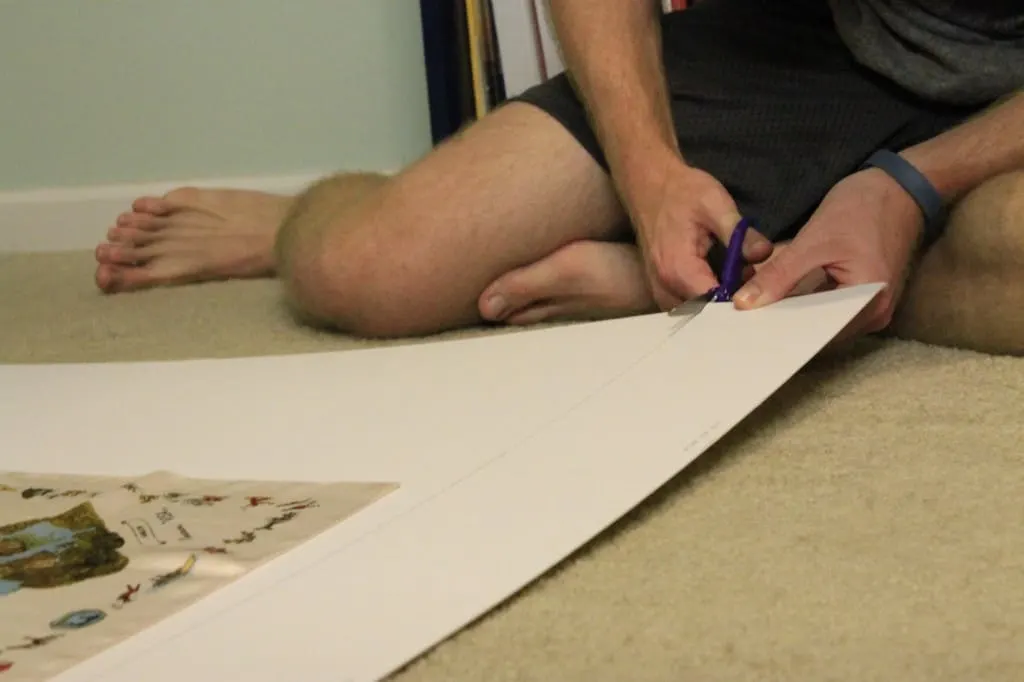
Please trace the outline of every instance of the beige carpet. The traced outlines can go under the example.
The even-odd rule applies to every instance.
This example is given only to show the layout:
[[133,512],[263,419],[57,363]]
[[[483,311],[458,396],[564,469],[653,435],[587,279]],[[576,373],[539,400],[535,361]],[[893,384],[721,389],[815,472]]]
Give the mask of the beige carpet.
[[[397,675],[402,682],[543,680],[572,682],[866,681],[1024,681],[1024,361],[890,341],[867,343],[844,361],[816,362],[731,436],[640,509],[547,578]],[[355,347],[351,341],[296,328],[281,310],[273,282],[237,282],[106,298],[93,291],[89,253],[0,257],[0,362],[104,361],[275,354]]]

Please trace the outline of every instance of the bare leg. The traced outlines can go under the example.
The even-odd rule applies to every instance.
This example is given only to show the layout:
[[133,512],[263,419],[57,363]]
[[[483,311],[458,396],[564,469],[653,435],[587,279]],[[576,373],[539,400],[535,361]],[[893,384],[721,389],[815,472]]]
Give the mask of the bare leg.
[[540,261],[514,270],[500,277],[485,290],[479,300],[481,313],[486,320],[516,325],[526,325],[541,322],[604,319],[658,311],[658,307],[651,294],[639,250],[631,244],[590,241],[578,241],[566,245]]
[[[428,334],[481,322],[490,303],[481,298],[486,288],[505,273],[542,261],[569,244],[582,241],[614,241],[628,233],[628,224],[609,177],[558,123],[530,105],[515,103],[500,108],[356,202],[339,202],[331,180],[316,185],[295,201],[280,231],[277,244],[279,272],[292,305],[306,318],[358,335],[391,337]],[[623,281],[621,287],[635,287],[636,282]]]
[[[293,197],[230,189],[207,190],[186,187],[175,190],[162,197],[141,197],[134,202],[131,210],[121,215],[107,233],[107,241],[98,245],[95,255],[98,262],[95,277],[97,286],[104,292],[115,293],[166,285],[177,285],[210,280],[274,276],[273,247],[276,231],[292,203]],[[335,179],[339,195],[350,201],[383,180],[382,176],[370,174],[351,174]]]
[[951,213],[946,234],[926,253],[910,280],[891,329],[900,337],[940,345],[954,346],[982,352],[1019,355],[1024,353],[1024,170],[994,178],[963,198]]
[[607,176],[558,124],[530,106],[513,104],[467,130],[392,180],[375,174],[344,174],[323,180],[296,198],[232,190],[179,189],[162,198],[143,197],[110,233],[110,243],[99,246],[98,284],[107,291],[234,277],[281,275],[302,318],[357,333],[386,336],[422,334],[485,320],[513,324],[572,319],[596,319],[656,311],[635,246],[614,241],[628,235],[628,224]]

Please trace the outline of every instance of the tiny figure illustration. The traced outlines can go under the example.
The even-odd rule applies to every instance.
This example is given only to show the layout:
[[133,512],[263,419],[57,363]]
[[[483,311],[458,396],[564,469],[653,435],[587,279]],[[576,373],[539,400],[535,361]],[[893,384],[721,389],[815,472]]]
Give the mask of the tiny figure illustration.
[[143,494],[139,494],[139,502],[142,504],[147,504],[159,499],[159,495],[149,494],[141,493]]
[[55,491],[54,489],[46,488],[28,488],[21,492],[23,499],[31,499],[35,497],[52,495]]
[[121,524],[128,527],[138,543],[143,545],[152,544],[164,545],[166,542],[158,537],[150,523],[143,518],[132,518],[134,519],[122,520]]
[[106,618],[106,613],[97,609],[84,609],[68,613],[50,622],[50,627],[54,629],[80,629],[99,622]]
[[226,499],[226,496],[206,495],[198,497],[190,498],[184,501],[184,503],[194,506],[212,506]]
[[113,605],[114,608],[119,609],[132,602],[133,597],[141,590],[141,584],[131,585],[129,583],[124,591],[117,596]]
[[175,501],[185,496],[183,493],[175,492],[168,492],[163,495],[164,499],[170,501]]
[[211,546],[203,547],[203,551],[209,554],[227,554],[227,549],[225,548]]
[[197,561],[196,554],[190,554],[182,566],[168,573],[160,575],[151,579],[153,588],[158,589],[165,586],[170,583],[180,579],[189,574]]
[[225,539],[224,544],[240,544],[251,543],[255,541],[256,537],[255,533],[252,531],[242,531],[238,537],[233,539]]
[[39,648],[48,644],[57,639],[63,637],[63,634],[52,634],[41,637],[35,637],[27,636],[23,637],[26,643],[15,645],[11,645],[7,648],[12,649],[29,650]]
[[134,483],[126,483],[121,486],[121,488],[129,492],[134,493],[139,493],[140,489],[138,485]]
[[278,516],[270,518],[264,525],[257,528],[257,530],[264,530],[269,531],[273,530],[276,526],[294,519],[299,514],[294,511],[290,511]]
[[279,504],[278,506],[287,510],[288,511],[299,511],[319,507],[318,501],[308,498],[307,499]]
[[252,508],[269,504],[272,502],[271,498],[267,496],[246,496],[247,504],[243,506],[243,509]]
[[9,492],[18,492],[18,489],[14,487],[3,484],[0,484],[0,493]]
[[90,494],[87,490],[76,489],[68,490],[59,493],[58,497],[66,498],[77,497]]

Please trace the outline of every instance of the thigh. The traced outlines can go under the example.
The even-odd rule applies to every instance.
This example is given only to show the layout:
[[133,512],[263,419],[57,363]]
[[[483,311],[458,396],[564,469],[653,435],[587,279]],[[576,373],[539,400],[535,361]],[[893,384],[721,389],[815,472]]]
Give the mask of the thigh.
[[608,176],[565,126],[537,106],[515,101],[471,125],[386,182],[378,191],[340,218],[320,246],[324,253],[325,289],[335,292],[330,315],[352,332],[390,336],[432,333],[479,322],[477,299],[490,283],[508,271],[540,260],[570,242],[581,240],[615,240],[628,231],[628,223]]

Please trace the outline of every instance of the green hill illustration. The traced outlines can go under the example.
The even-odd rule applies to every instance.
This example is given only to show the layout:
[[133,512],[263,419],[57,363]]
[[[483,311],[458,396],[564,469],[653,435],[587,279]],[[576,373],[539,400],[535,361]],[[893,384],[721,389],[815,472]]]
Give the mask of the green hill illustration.
[[29,520],[0,527],[0,597],[22,589],[42,589],[60,587],[119,572],[129,564],[129,559],[118,551],[126,542],[119,534],[109,530],[90,502],[85,502],[59,515]]

